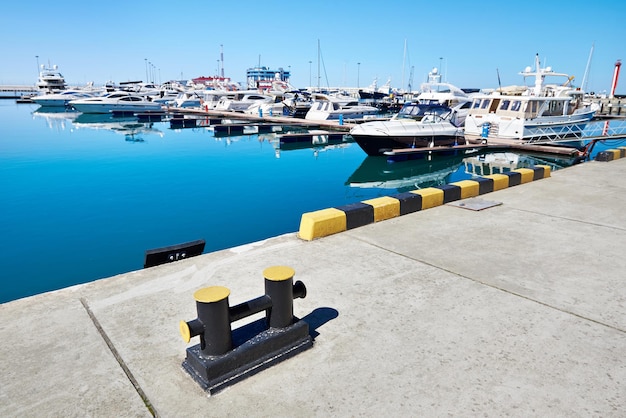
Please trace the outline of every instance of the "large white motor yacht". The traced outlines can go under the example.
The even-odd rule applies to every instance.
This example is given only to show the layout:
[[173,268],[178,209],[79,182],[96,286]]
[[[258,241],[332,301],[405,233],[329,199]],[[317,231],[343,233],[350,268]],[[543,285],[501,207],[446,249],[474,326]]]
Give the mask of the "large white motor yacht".
[[57,92],[66,88],[66,83],[63,75],[59,72],[57,64],[51,67],[46,67],[43,65],[41,65],[41,70],[36,85],[39,90],[46,92]]
[[77,110],[83,113],[108,113],[116,111],[123,112],[136,112],[155,111],[162,110],[162,104],[146,99],[146,97],[128,92],[118,91],[106,95],[75,100],[70,101],[69,104]]
[[[538,54],[535,61],[535,72],[529,66],[520,74],[525,77],[533,77],[535,81],[534,86],[511,86],[497,89],[489,94],[476,95],[465,122],[465,136],[468,140],[485,141],[493,139],[516,140],[526,142],[556,142],[573,138],[578,139],[586,125],[593,117],[596,110],[595,106],[584,102],[584,91],[569,85],[574,78],[567,74],[554,72],[550,67],[541,68]],[[565,78],[565,83],[546,84],[545,80],[548,76]]]

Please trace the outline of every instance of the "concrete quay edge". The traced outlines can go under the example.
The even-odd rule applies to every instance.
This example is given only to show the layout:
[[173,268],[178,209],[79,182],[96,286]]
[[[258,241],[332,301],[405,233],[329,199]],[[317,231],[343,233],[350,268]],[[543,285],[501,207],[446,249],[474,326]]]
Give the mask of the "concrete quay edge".
[[[550,179],[499,189],[481,197],[499,204],[476,212],[446,203],[309,241],[291,234],[27,298],[0,305],[0,416],[258,416],[441,416],[626,416],[626,287],[624,283],[626,235],[626,158],[608,163],[593,161],[551,173]],[[294,300],[294,314],[308,323],[315,342],[312,348],[209,397],[181,367],[187,346],[178,333],[178,321],[196,318],[193,292],[207,286],[224,286],[231,290],[231,305],[252,299],[263,294],[263,270],[274,265],[290,265],[307,288],[307,298]]]

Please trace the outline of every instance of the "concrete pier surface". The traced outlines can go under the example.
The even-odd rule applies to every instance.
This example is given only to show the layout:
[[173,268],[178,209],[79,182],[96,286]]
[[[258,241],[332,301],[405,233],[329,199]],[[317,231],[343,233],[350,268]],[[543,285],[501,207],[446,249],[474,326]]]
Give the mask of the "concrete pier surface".
[[[312,241],[303,241],[294,233],[0,305],[0,417],[125,417],[250,416],[259,417],[332,416],[562,416],[626,417],[626,182],[626,158],[609,162],[589,162],[552,173],[551,177],[480,196],[499,205],[476,211],[449,204],[379,222]],[[313,347],[209,397],[181,366],[186,348],[199,343],[197,336],[187,345],[179,334],[179,321],[197,318],[193,292],[210,285],[230,288],[231,306],[263,295],[263,270],[274,265],[290,265],[307,288],[307,297],[294,300],[294,314],[308,323],[314,340]],[[247,321],[233,322],[233,330]]]

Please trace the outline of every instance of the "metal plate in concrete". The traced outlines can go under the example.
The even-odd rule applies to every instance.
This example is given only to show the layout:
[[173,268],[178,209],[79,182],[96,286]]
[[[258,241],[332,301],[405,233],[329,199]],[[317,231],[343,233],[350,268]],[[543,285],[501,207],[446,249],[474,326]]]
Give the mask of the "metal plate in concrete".
[[469,199],[465,199],[458,201],[448,203],[448,205],[476,211],[478,211],[496,206],[502,205],[502,202],[484,200],[479,198],[471,198]]

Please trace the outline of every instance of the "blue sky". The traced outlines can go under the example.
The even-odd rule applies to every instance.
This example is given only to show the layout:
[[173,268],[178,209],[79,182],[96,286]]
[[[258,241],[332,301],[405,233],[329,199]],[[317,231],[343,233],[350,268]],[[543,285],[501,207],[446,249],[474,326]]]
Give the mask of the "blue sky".
[[[0,29],[0,84],[34,84],[37,76],[37,55],[39,64],[56,64],[70,84],[116,82],[146,79],[146,66],[157,82],[216,74],[223,46],[225,75],[244,82],[246,69],[260,64],[275,69],[282,67],[292,72],[291,82],[297,87],[320,86],[368,86],[376,77],[380,86],[390,77],[393,87],[406,88],[413,68],[412,86],[416,89],[432,67],[441,66],[445,79],[460,87],[498,87],[498,72],[503,85],[522,84],[523,79],[518,73],[533,64],[535,54],[556,71],[575,75],[574,84],[581,87],[592,45],[594,49],[586,86],[587,91],[610,91],[616,59],[626,59],[625,25],[626,2],[611,0],[579,1],[450,1],[427,2],[419,0],[389,1],[247,1],[153,1],[113,0],[102,2],[33,0],[3,5]],[[626,94],[626,74],[622,74],[616,93]],[[318,61],[318,40],[322,59]]]

